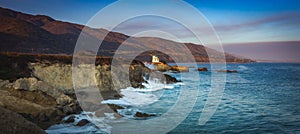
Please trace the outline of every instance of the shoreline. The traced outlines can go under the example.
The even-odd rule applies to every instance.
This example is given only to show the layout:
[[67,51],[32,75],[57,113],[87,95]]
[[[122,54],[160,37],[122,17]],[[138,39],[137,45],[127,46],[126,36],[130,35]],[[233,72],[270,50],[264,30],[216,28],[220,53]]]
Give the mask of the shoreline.
[[[79,96],[75,93],[73,85],[71,64],[72,58],[71,56],[61,55],[41,55],[23,54],[9,53],[6,55],[1,55],[0,74],[0,107],[10,110],[21,115],[26,119],[34,123],[38,126],[45,130],[53,124],[61,123],[62,119],[67,116],[73,114],[79,114],[82,110],[77,99],[77,97],[85,97],[87,91],[83,91],[81,92],[83,96]],[[150,69],[144,66],[143,62],[137,61],[133,61],[129,68],[129,75],[125,72],[121,70],[117,70],[117,72],[111,72],[110,67],[111,58],[105,57],[96,57],[96,66],[89,64],[84,65],[80,64],[75,67],[79,72],[78,76],[79,80],[85,80],[85,73],[89,73],[92,67],[96,67],[96,71],[97,87],[104,99],[117,99],[123,96],[119,94],[118,90],[128,87],[143,88],[142,83],[146,81],[143,76],[144,73],[151,73]],[[113,73],[121,74],[124,73],[124,77],[129,76],[131,82],[127,83],[120,82],[116,84],[111,81]],[[85,103],[89,106],[96,108],[91,111],[100,108],[98,102],[87,100]],[[167,83],[174,83],[179,81],[172,77],[164,73]],[[89,88],[91,85],[77,83],[82,86],[79,88]],[[114,109],[119,108],[119,106],[113,105],[109,105]],[[143,113],[139,115],[148,115]]]

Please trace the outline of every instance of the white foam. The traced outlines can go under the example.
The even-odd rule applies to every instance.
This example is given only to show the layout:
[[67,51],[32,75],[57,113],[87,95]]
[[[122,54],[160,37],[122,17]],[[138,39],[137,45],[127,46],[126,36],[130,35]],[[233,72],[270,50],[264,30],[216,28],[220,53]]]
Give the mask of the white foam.
[[141,93],[134,90],[133,89],[135,88],[126,88],[121,90],[121,95],[122,93],[123,97],[117,100],[105,100],[100,103],[105,104],[111,104],[124,105],[128,105],[139,106],[148,105],[153,103],[157,101],[159,99],[154,94],[148,93]]
[[168,84],[164,84],[159,82],[156,80],[148,80],[147,83],[141,83],[143,84],[145,88],[137,88],[129,87],[125,89],[121,89],[120,92],[123,96],[123,97],[117,100],[113,99],[109,100],[105,100],[100,103],[105,104],[113,104],[127,106],[142,106],[151,104],[157,101],[158,101],[159,98],[155,95],[150,92],[153,92],[164,89],[172,89],[179,86],[184,85],[183,83]]
[[[81,114],[75,115],[69,115],[62,120],[67,120],[71,116],[75,116],[74,123],[66,124],[62,124],[54,125],[47,129],[46,132],[51,134],[64,133],[111,133],[112,128],[109,124],[113,122],[118,122],[122,120],[116,120],[114,113],[105,113],[105,117],[97,117],[94,112],[82,112]],[[184,83],[166,84],[161,83],[156,80],[148,80],[147,83],[142,83],[146,88],[135,88],[129,87],[125,89],[120,90],[123,97],[117,100],[105,100],[100,103],[105,104],[113,104],[127,106],[142,106],[151,104],[156,102],[160,98],[152,93],[159,90],[166,89],[172,89],[179,86],[184,85]],[[134,113],[138,111],[138,109],[127,108],[129,109],[121,109],[117,112],[126,117],[134,118]],[[77,123],[84,119],[85,119],[91,122],[84,126],[76,126]]]
[[174,84],[176,86],[185,85],[183,82],[178,82]]
[[152,70],[156,69],[154,68],[156,67],[152,64],[146,63],[144,63],[145,66]]
[[122,109],[118,110],[118,113],[123,116],[129,118],[134,118],[135,113],[139,110],[136,109],[129,108],[127,109]]
[[91,125],[82,126],[82,127],[75,126],[71,124],[59,124],[57,125],[51,126],[51,127],[46,130],[45,129],[46,133],[51,134],[62,134],[69,133],[71,134],[76,133],[105,133],[96,127]]
[[145,87],[146,88],[138,89],[133,89],[136,91],[140,91],[144,92],[151,91],[155,91],[163,89],[171,89],[175,87],[171,84],[165,84],[158,82],[154,80],[150,80],[148,81],[146,82],[148,83],[142,83]]
[[182,82],[180,82],[172,84],[166,84],[158,82],[158,80],[153,79],[155,80],[148,80],[147,83],[141,83],[146,87],[141,89],[135,88],[131,89],[134,91],[138,91],[145,92],[150,91],[150,92],[159,90],[164,89],[172,89],[176,87],[178,87],[182,85],[184,85],[184,83]]
[[243,65],[239,65],[238,68],[241,70],[248,70],[248,67],[247,67]]
[[[116,119],[113,114],[114,113],[104,113],[105,115],[105,117],[97,117],[94,112],[82,112],[81,114],[75,115],[70,115],[64,118],[63,120],[67,120],[70,116],[76,116],[74,117],[74,121],[73,123],[65,124],[60,124],[54,125],[50,127],[46,130],[46,132],[51,134],[68,133],[111,133],[111,130],[112,128],[108,123]],[[90,123],[80,127],[75,125],[80,121],[82,120],[85,119],[93,123]],[[96,126],[94,125],[95,123],[96,125]]]

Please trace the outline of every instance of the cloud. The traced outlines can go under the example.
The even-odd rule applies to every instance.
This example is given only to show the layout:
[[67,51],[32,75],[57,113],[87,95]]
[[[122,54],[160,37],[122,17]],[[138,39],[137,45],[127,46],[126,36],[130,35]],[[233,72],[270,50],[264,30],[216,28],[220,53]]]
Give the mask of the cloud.
[[216,25],[215,28],[216,30],[221,31],[229,31],[243,29],[255,29],[264,26],[272,24],[275,24],[283,26],[288,26],[286,25],[293,26],[300,26],[300,12],[287,12],[289,13],[284,13],[272,15],[273,16],[268,16],[250,21],[242,23],[227,25]]
[[[260,15],[263,17],[255,17],[249,16],[249,18],[242,20],[237,20],[236,23],[225,23],[227,18],[224,18],[223,22],[216,23],[213,26],[220,37],[222,42],[228,43],[229,42],[238,42],[261,41],[265,41],[296,40],[300,34],[300,12],[285,12],[283,13],[273,13],[270,15]],[[198,43],[194,37],[193,33],[180,24],[177,23],[171,20],[159,17],[149,17],[145,17],[136,18],[125,22],[115,28],[115,31],[125,33],[125,34],[132,35],[138,32],[149,30],[160,30],[172,34],[176,36],[182,40],[190,42]],[[204,27],[199,24],[199,27],[194,27],[192,31],[204,32],[208,31],[209,27]],[[210,35],[206,34],[204,38],[210,38],[214,35]],[[216,42],[214,39],[212,42]]]

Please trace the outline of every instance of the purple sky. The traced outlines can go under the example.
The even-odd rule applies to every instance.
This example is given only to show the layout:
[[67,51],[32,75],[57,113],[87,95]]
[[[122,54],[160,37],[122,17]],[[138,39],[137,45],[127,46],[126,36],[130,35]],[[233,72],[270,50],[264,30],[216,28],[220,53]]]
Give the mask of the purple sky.
[[257,61],[268,62],[300,62],[300,51],[299,53],[300,47],[300,41],[286,41],[284,42],[262,42],[246,43],[242,43],[230,44],[224,45],[224,50],[233,54],[254,59],[257,59]]

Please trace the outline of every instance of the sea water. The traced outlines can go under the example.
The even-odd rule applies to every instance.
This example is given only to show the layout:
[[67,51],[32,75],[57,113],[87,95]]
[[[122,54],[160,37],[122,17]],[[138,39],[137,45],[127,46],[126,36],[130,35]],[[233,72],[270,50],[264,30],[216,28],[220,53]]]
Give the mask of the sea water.
[[[108,114],[104,117],[96,119],[98,127],[91,123],[82,127],[78,127],[71,124],[61,124],[50,127],[47,131],[49,133],[110,133],[113,128],[108,124],[112,122],[121,120],[123,118],[135,120],[134,115],[136,111],[157,115],[150,118],[157,118],[169,110],[172,106],[176,104],[182,90],[191,91],[198,91],[195,104],[185,119],[169,133],[300,133],[300,64],[286,63],[251,63],[247,64],[226,64],[228,70],[237,70],[239,73],[226,73],[225,89],[223,93],[218,106],[212,117],[203,125],[199,125],[199,118],[202,113],[210,91],[212,74],[210,68],[210,64],[199,64],[194,68],[190,68],[190,72],[178,73],[166,72],[169,74],[183,81],[181,83],[171,84],[162,84],[149,80],[144,89],[128,88],[120,90],[124,96],[118,100],[106,100],[100,103],[123,105],[127,108],[118,111],[123,117],[117,120],[113,116]],[[198,72],[196,67],[206,67],[210,70],[208,72]],[[86,112],[75,116],[79,119],[87,118]],[[197,74],[199,74],[200,82],[195,82]],[[188,63],[182,65],[190,66]]]

